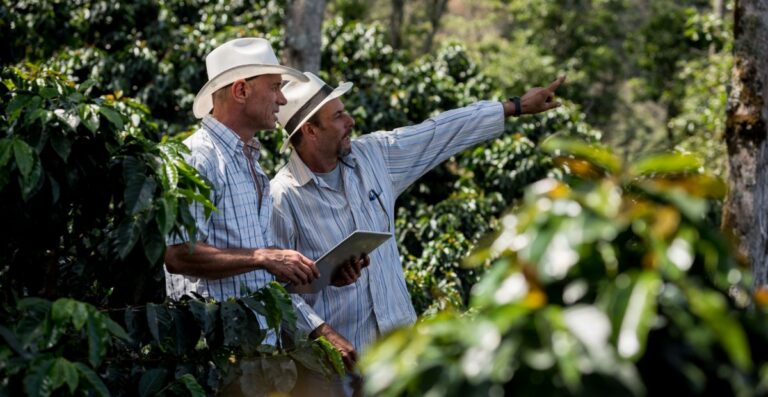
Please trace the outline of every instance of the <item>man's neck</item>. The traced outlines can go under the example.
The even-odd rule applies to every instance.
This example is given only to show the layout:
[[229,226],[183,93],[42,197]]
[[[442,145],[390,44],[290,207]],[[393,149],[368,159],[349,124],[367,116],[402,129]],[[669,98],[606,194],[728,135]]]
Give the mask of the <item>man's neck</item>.
[[297,154],[308,168],[315,173],[328,173],[335,169],[338,164],[338,157],[334,156],[325,156],[317,152],[318,151],[309,150],[305,147],[297,149]]
[[230,116],[233,112],[223,112],[220,114],[214,110],[213,117],[222,124],[231,130],[244,142],[250,142],[254,137],[257,131],[247,125],[247,124],[235,117]]

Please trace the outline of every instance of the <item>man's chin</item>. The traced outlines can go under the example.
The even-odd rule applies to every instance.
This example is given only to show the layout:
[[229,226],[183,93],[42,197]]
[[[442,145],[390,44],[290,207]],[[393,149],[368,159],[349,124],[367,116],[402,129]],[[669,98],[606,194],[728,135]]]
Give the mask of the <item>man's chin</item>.
[[342,158],[348,156],[351,152],[351,146],[349,147],[341,147],[338,152],[338,157]]

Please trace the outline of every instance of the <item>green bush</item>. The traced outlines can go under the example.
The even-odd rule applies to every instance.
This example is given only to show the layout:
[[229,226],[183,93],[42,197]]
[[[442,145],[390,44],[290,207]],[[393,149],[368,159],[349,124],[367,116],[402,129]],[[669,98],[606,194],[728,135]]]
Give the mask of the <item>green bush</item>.
[[544,179],[528,187],[523,202],[512,212],[500,217],[501,229],[467,259],[467,265],[479,266],[491,262],[492,268],[473,289],[468,313],[445,312],[384,338],[363,359],[367,391],[379,395],[613,395],[670,393],[676,395],[746,395],[765,393],[766,353],[768,334],[760,324],[766,320],[764,300],[750,311],[749,272],[735,263],[728,245],[706,219],[707,201],[724,195],[724,183],[699,171],[703,163],[690,155],[668,154],[648,157],[625,167],[610,151],[569,139],[553,138],[542,146],[566,172],[565,180]]

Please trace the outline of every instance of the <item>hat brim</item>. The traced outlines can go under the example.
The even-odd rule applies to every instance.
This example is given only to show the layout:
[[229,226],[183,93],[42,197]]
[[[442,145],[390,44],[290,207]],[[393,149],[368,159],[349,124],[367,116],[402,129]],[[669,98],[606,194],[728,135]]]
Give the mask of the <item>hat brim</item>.
[[213,108],[212,94],[219,89],[228,85],[238,80],[268,74],[280,74],[284,79],[289,80],[305,82],[309,79],[302,73],[295,69],[289,67],[278,65],[244,65],[233,68],[221,73],[206,83],[200,90],[196,96],[193,105],[193,112],[196,118],[201,119],[211,112]]
[[349,91],[354,84],[350,82],[346,82],[341,84],[336,88],[322,101],[301,120],[293,131],[290,132],[288,136],[284,141],[280,149],[280,153],[284,153],[290,145],[290,140],[295,133],[321,108],[327,103],[332,100],[337,98]]

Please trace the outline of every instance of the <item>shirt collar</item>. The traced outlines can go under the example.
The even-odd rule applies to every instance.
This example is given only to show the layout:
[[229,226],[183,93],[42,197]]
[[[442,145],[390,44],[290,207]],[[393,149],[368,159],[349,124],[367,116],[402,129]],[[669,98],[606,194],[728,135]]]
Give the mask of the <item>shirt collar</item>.
[[[299,156],[296,150],[292,150],[287,166],[290,173],[295,179],[299,186],[303,186],[310,181],[314,181],[316,184],[320,184],[319,178],[312,172]],[[352,168],[356,168],[357,162],[356,157],[351,153],[342,159],[341,160],[339,166],[348,166]]]
[[234,154],[239,153],[243,153],[244,145],[249,146],[252,150],[253,159],[258,160],[260,153],[261,144],[255,137],[246,143],[232,130],[228,127],[220,122],[210,115],[207,115],[203,118],[202,123],[203,127],[209,132]]

